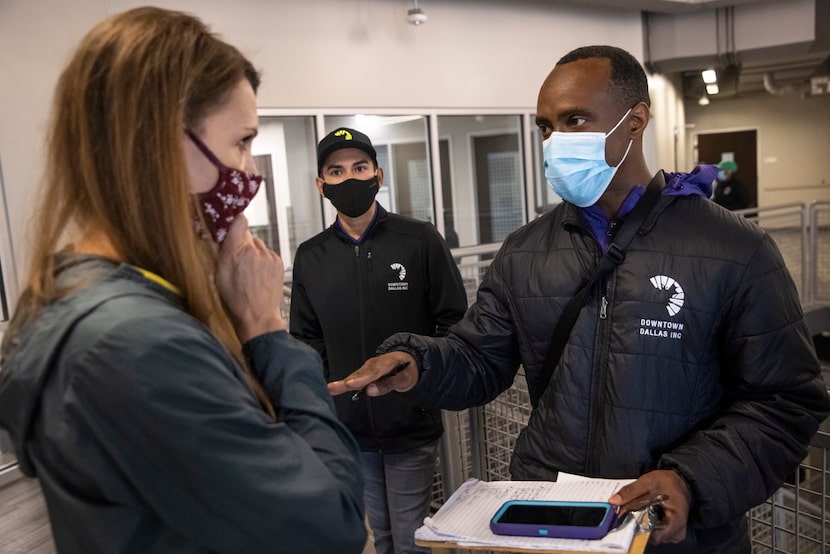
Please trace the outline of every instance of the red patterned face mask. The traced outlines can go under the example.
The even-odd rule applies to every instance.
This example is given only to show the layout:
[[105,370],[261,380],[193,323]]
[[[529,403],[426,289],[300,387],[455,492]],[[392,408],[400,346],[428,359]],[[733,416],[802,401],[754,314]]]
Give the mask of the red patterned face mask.
[[[211,190],[197,195],[203,218],[215,242],[220,243],[225,239],[230,224],[250,203],[257,192],[262,181],[262,176],[231,168],[221,163],[211,150],[190,130],[186,130],[187,134],[198,148],[219,171],[219,175],[217,183]],[[201,223],[196,221],[197,232],[201,231]]]

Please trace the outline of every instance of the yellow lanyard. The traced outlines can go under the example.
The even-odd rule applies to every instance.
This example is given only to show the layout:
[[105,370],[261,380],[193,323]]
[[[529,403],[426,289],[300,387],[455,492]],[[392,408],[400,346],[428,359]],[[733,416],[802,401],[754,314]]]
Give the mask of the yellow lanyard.
[[150,271],[136,266],[132,266],[138,271],[146,278],[164,287],[177,295],[181,296],[181,293],[177,287],[162,277]]

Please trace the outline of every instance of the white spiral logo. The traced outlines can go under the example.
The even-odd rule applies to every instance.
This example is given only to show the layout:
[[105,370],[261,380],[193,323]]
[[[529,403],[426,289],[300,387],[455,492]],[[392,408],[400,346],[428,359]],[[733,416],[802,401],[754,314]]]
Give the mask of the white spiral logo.
[[398,272],[398,276],[400,281],[404,280],[406,276],[406,268],[400,263],[395,263],[391,264],[390,268]]
[[685,295],[683,289],[673,278],[662,275],[656,275],[649,279],[651,283],[657,290],[669,290],[674,288],[674,292],[669,299],[666,308],[670,316],[675,316],[680,310],[684,303]]

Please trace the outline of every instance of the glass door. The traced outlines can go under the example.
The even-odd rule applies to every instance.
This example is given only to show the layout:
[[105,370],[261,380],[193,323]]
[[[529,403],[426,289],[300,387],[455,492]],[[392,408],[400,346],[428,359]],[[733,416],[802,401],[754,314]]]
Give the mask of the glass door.
[[[10,230],[8,220],[8,212],[2,172],[2,164],[0,164],[0,229],[3,229],[0,233],[0,340],[2,340],[10,315],[11,304],[16,292],[14,285],[16,281],[11,255],[12,251]],[[8,433],[0,428],[0,486],[3,482],[3,475],[7,473],[15,466],[17,462]]]

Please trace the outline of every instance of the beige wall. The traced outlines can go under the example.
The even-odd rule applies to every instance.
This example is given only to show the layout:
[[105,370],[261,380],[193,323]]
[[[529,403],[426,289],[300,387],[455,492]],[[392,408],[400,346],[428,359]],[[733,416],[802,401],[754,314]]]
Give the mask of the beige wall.
[[694,163],[694,134],[744,130],[757,130],[758,172],[758,206],[763,207],[795,202],[830,201],[830,95],[803,98],[799,96],[773,96],[764,92],[744,97],[724,101],[714,100],[707,106],[700,106],[695,103],[686,103],[686,120],[695,126],[686,132],[688,137],[686,154],[689,165]]

